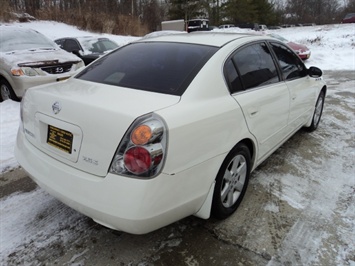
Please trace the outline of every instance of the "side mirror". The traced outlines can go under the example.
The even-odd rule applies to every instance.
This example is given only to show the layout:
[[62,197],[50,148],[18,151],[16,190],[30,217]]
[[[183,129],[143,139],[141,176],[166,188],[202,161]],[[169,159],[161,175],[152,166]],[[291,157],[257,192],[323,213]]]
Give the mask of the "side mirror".
[[308,70],[308,74],[309,76],[314,78],[318,78],[322,76],[322,70],[316,67],[310,67]]

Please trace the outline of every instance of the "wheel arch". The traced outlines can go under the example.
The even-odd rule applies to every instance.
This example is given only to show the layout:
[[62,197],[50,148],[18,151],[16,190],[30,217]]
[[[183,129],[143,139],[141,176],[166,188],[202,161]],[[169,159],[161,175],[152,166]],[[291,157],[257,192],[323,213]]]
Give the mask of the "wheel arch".
[[12,78],[8,78],[7,75],[8,75],[7,73],[3,74],[5,73],[0,73],[0,80],[4,80],[9,83],[12,88],[14,88],[14,85],[12,80],[10,79]]
[[[216,182],[217,174],[211,185],[210,189],[204,202],[199,210],[194,214],[193,215],[200,218],[205,219],[206,219],[210,218],[211,214],[212,205],[214,190]],[[248,138],[244,138],[234,145],[227,154],[224,159],[223,162],[234,148],[236,148],[238,145],[243,144],[247,147],[250,153],[250,158],[251,158],[250,162],[251,164],[250,169],[251,167],[250,171],[251,173],[254,168],[254,167],[256,160],[256,147],[255,143],[252,139]]]
[[252,139],[248,138],[247,138],[240,140],[233,148],[233,149],[238,145],[242,143],[242,144],[246,145],[249,150],[250,154],[251,162],[251,170],[255,168],[254,167],[256,160],[256,147],[255,143]]
[[327,94],[327,87],[325,84],[320,91],[319,93],[324,92],[325,97]]
[[[2,94],[3,93],[2,90],[3,90],[2,85],[4,84],[7,88],[8,86],[8,94],[10,95],[7,97],[15,101],[20,101],[21,99],[16,94],[14,90],[14,85],[12,84],[12,80],[8,79],[6,76],[1,73],[0,74],[0,78],[1,92],[0,101],[2,102],[4,100]],[[6,97],[5,100],[7,99]]]
[[[315,99],[314,106],[315,106],[321,93],[324,93],[324,98],[326,97],[327,93],[327,87],[325,84],[319,91],[319,92],[316,96],[316,101]],[[309,118],[307,122],[303,127],[306,131],[310,131],[310,127],[312,124],[314,111],[313,111]]]
[[2,74],[0,72],[0,80],[4,79],[5,80],[8,82],[9,82],[7,78]]

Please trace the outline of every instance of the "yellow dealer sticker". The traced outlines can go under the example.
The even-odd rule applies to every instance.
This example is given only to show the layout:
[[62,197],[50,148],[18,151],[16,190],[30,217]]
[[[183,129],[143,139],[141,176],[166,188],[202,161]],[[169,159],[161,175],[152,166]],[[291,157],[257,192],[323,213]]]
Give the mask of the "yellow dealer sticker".
[[48,126],[47,143],[52,146],[67,153],[71,154],[72,151],[73,135],[71,132],[49,125]]

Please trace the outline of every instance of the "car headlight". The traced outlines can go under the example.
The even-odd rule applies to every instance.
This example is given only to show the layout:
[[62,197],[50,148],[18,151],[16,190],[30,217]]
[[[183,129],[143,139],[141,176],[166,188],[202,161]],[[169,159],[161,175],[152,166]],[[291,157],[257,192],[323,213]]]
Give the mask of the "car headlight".
[[84,67],[85,65],[83,61],[81,60],[82,61],[77,62],[79,63],[73,64],[73,69],[71,69],[75,71],[80,69]]
[[11,72],[13,76],[35,76],[39,75],[33,68],[29,67],[15,67],[11,69]]

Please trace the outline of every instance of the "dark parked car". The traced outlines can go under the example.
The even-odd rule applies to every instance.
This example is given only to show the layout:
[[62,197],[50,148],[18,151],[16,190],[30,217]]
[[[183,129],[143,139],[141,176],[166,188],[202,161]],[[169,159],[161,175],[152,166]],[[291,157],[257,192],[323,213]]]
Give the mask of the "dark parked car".
[[69,52],[73,53],[82,58],[86,66],[90,63],[109,51],[113,50],[119,46],[116,43],[107,38],[92,36],[85,36],[81,37],[68,37],[55,40],[56,43],[63,49]]
[[201,31],[209,31],[209,20],[207,19],[192,19],[188,21],[187,26],[187,30],[188,32]]
[[355,13],[349,13],[343,18],[342,23],[355,23]]

